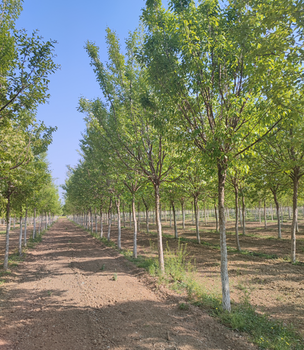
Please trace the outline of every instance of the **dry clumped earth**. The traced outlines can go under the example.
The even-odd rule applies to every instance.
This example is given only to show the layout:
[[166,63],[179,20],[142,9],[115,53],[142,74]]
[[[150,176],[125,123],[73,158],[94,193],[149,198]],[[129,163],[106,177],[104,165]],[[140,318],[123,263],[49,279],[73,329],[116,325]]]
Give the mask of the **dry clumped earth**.
[[228,329],[198,308],[190,306],[188,310],[180,310],[178,304],[183,301],[181,296],[175,295],[164,288],[155,290],[155,284],[153,280],[114,250],[105,246],[78,227],[66,219],[60,219],[47,233],[40,244],[33,250],[29,252],[25,260],[11,275],[8,282],[1,287],[0,300],[0,350],[22,350],[45,349],[59,350],[108,349],[126,350],[141,349],[178,349],[182,350],[199,349],[233,349],[238,350],[257,348],[246,341],[246,337]]

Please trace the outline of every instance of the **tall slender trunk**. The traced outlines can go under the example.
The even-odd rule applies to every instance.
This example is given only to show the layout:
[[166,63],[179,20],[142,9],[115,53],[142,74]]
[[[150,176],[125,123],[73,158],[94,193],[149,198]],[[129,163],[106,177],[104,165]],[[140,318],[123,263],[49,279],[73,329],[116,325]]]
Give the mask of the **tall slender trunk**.
[[97,234],[98,229],[97,224],[97,212],[95,207],[94,211],[95,221],[95,233]]
[[142,197],[144,206],[145,206],[145,211],[146,215],[145,213],[146,225],[146,230],[148,234],[149,232],[149,209],[147,203],[144,198],[145,197]]
[[22,254],[22,216],[20,216],[20,225],[19,240],[18,249],[20,257]]
[[103,235],[103,216],[102,209],[102,205],[100,205],[100,236],[102,239]]
[[159,188],[159,184],[154,184],[155,196],[155,205],[156,223],[157,227],[158,243],[158,255],[160,272],[163,273],[165,272],[164,263],[163,245],[162,238],[162,227],[160,217],[160,199]]
[[185,212],[184,205],[184,201],[181,202],[182,212],[182,228],[185,229]]
[[259,223],[260,225],[261,223],[261,201],[259,201],[258,213]]
[[123,201],[123,227],[126,227],[126,223],[125,208],[125,204]]
[[205,226],[207,226],[207,215],[206,204],[206,200],[204,203],[204,210],[205,222]]
[[175,206],[174,201],[171,201],[171,205],[173,213],[173,217],[174,229],[174,235],[175,239],[178,239],[177,225],[176,214]]
[[120,205],[120,201],[119,197],[116,201],[116,205],[118,217],[118,248],[120,251],[121,247],[121,218]]
[[264,229],[267,229],[267,220],[266,205],[266,201],[264,198]]
[[196,196],[194,196],[194,208],[195,218],[196,234],[197,240],[200,245],[201,242],[199,230],[199,219],[198,210],[199,212],[198,203],[198,197]]
[[273,194],[276,207],[277,220],[278,224],[278,238],[281,239],[281,227],[280,212],[279,203],[277,197],[276,191],[273,191]]
[[219,228],[218,217],[218,213],[217,206],[218,205],[214,204],[215,215],[216,225],[216,232],[219,232]]
[[112,218],[112,198],[110,198],[110,201],[108,213],[108,233],[107,238],[109,242],[110,239],[111,230]]
[[137,223],[136,216],[135,199],[135,195],[133,192],[132,197],[132,207],[133,221],[134,227],[133,244],[133,258],[137,258]]
[[89,211],[90,217],[90,228],[92,234],[93,232],[93,213],[91,207],[90,209],[90,213]]
[[221,254],[221,271],[222,293],[222,303],[223,309],[229,311],[231,310],[230,293],[229,283],[228,268],[228,258],[226,240],[225,216],[224,207],[225,199],[224,194],[225,190],[226,170],[218,163],[218,195],[219,217],[220,238]]
[[296,236],[298,217],[298,208],[297,204],[298,198],[298,190],[299,180],[297,168],[294,172],[293,183],[293,216],[292,220],[291,239],[291,259],[292,263],[296,263]]
[[26,208],[25,216],[24,227],[24,246],[27,247],[27,215],[28,209]]
[[9,239],[11,219],[10,216],[10,197],[9,195],[8,200],[6,207],[6,241],[5,252],[4,263],[3,267],[5,271],[8,269],[8,265],[9,249]]
[[246,225],[246,215],[245,202],[245,198],[243,194],[242,195],[242,220],[243,226],[242,231],[243,229],[243,234],[245,237]]
[[234,185],[235,199],[235,224],[236,242],[236,246],[238,251],[241,251],[240,243],[239,241],[238,224],[239,219],[238,214],[238,188],[237,184]]
[[33,239],[35,239],[36,235],[36,208],[34,208],[34,212],[33,225]]

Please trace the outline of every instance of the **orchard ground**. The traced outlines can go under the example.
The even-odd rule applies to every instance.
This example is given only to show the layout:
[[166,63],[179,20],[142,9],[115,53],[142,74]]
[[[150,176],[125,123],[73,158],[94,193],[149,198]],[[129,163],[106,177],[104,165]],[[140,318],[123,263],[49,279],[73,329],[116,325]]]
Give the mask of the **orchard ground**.
[[[89,349],[96,345],[100,348],[127,349],[171,348],[186,349],[250,349],[251,345],[245,343],[238,333],[230,331],[199,309],[191,306],[186,310],[181,310],[176,306],[185,299],[185,295],[172,292],[159,286],[123,257],[92,238],[80,228],[62,219],[54,225],[34,251],[30,252],[24,262],[7,277],[8,283],[1,285],[1,296],[2,322],[5,326],[1,328],[2,349],[30,349],[34,348],[53,349]],[[283,225],[282,239],[278,241],[275,222],[269,223],[267,230],[256,222],[247,224],[247,236],[240,236],[241,247],[248,254],[241,254],[229,249],[229,268],[232,299],[240,301],[246,294],[253,305],[260,311],[287,324],[292,323],[304,335],[303,286],[303,264],[292,265],[288,260],[290,249],[290,223]],[[220,293],[220,268],[219,235],[215,232],[214,223],[201,227],[202,245],[187,241],[188,257],[196,261],[197,277],[203,286],[212,293]],[[146,234],[143,222],[138,239],[138,254],[147,257],[154,256],[156,243],[155,227],[150,225],[151,234]],[[132,250],[133,230],[127,226],[122,232],[122,249]],[[178,243],[172,236],[174,230],[164,223],[164,244],[175,250]],[[185,231],[179,228],[179,236],[187,240],[195,239],[194,227],[188,220]],[[304,262],[304,243],[301,222],[297,245],[299,262]],[[232,220],[227,227],[228,247],[235,247]],[[19,231],[17,227],[11,236],[11,252],[16,248]],[[117,231],[114,225],[111,236],[114,242],[117,238]],[[3,252],[5,235],[1,233],[1,252]]]

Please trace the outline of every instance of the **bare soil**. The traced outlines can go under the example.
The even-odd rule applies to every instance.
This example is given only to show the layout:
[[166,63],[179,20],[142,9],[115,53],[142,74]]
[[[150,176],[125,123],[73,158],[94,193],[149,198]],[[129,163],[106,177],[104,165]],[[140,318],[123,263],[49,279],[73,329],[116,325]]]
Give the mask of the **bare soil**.
[[[47,233],[40,244],[33,250],[29,252],[24,262],[17,268],[13,270],[8,282],[1,286],[0,301],[0,350],[17,350],[50,349],[54,350],[113,349],[121,350],[146,349],[233,349],[238,350],[257,348],[247,342],[245,337],[226,328],[200,309],[190,306],[188,310],[180,310],[178,305],[182,298],[172,294],[164,288],[157,288],[153,280],[114,250],[105,246],[78,227],[66,219],[60,219]],[[143,242],[148,242],[148,236],[141,233],[139,241],[141,250],[147,249]],[[126,247],[131,233],[124,229],[123,243]],[[1,252],[3,249],[3,238],[1,234]],[[209,267],[205,274],[212,273]]]
[[[283,223],[282,232],[282,239],[277,239],[277,226],[275,222],[269,222],[266,230],[263,225],[256,222],[250,222],[246,224],[246,236],[240,235],[240,242],[242,250],[257,254],[261,253],[272,255],[276,254],[278,258],[270,259],[228,251],[231,296],[234,301],[239,302],[247,296],[251,304],[255,306],[258,312],[264,313],[286,324],[292,324],[304,337],[304,224],[302,220],[299,224],[299,234],[297,234],[297,254],[298,264],[294,265],[287,261],[290,254],[290,233],[291,221]],[[206,290],[220,295],[221,291],[220,270],[220,250],[215,246],[220,244],[219,234],[215,232],[215,223],[211,222],[207,225],[201,224],[200,231],[202,241],[206,242],[212,246],[188,242],[187,249],[189,257],[196,261],[197,272],[199,280]],[[141,224],[141,233],[138,237],[139,255],[151,255],[151,244],[157,246],[155,226],[150,224],[152,234],[146,234],[145,224]],[[168,222],[163,222],[163,233],[172,236],[164,239],[164,246],[168,245],[172,249],[177,249],[177,241],[173,238],[173,229]],[[192,240],[196,240],[195,227],[188,221],[185,230],[181,229],[181,222],[178,222],[178,228],[179,237],[188,238]],[[128,227],[122,232],[122,249],[132,249],[132,230]],[[234,221],[227,221],[227,243],[229,247],[235,248]],[[112,236],[113,240],[117,239],[115,230]]]

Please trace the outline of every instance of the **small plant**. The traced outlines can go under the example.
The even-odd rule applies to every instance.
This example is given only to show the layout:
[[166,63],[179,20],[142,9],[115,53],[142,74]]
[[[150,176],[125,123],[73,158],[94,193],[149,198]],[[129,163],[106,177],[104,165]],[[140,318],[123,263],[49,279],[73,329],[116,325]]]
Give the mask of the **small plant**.
[[113,281],[117,281],[118,278],[117,273],[114,273],[114,274],[112,278]]
[[179,309],[182,310],[188,310],[189,308],[189,304],[185,303],[180,303],[179,305]]
[[100,269],[102,271],[106,270],[105,269],[105,264],[103,264]]

